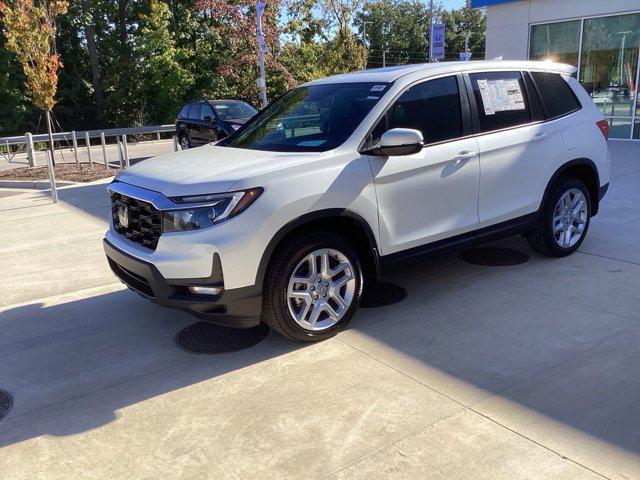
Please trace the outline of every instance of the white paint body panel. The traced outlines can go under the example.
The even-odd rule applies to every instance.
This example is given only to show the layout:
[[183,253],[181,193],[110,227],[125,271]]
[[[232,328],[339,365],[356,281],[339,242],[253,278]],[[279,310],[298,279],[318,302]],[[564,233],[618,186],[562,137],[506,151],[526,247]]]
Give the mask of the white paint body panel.
[[[270,242],[281,228],[303,215],[329,209],[349,210],[363,218],[373,233],[380,253],[385,255],[450,237],[528,213],[538,208],[546,185],[557,167],[571,159],[584,157],[592,159],[598,167],[602,185],[608,181],[608,151],[604,139],[594,123],[602,117],[587,95],[572,77],[568,80],[585,107],[578,113],[556,121],[485,135],[478,135],[426,147],[419,154],[384,158],[358,154],[361,142],[388,105],[409,86],[416,82],[466,71],[537,69],[569,74],[572,67],[549,63],[529,62],[454,62],[385,69],[332,77],[324,82],[378,81],[394,83],[345,143],[335,150],[318,153],[284,153],[206,146],[145,161],[119,174],[116,179],[161,193],[168,197],[226,192],[261,186],[265,191],[245,212],[225,222],[203,230],[163,234],[155,252],[137,245],[110,229],[105,237],[116,247],[133,256],[155,265],[163,276],[170,279],[208,277],[211,273],[213,253],[220,255],[226,290],[255,285],[260,261]],[[566,147],[561,134],[571,129],[581,141],[569,151]],[[530,144],[530,138],[542,130],[550,132],[544,143]],[[459,160],[460,153],[478,153]]]

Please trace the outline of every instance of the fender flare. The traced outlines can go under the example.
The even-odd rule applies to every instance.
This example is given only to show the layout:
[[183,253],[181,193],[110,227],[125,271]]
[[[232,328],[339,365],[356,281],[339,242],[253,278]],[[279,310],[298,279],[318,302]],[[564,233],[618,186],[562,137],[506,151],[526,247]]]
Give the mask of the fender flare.
[[380,269],[379,252],[375,236],[368,222],[360,215],[354,211],[348,209],[334,208],[315,211],[304,214],[290,221],[279,229],[269,242],[261,258],[256,276],[256,283],[261,289],[264,281],[266,270],[274,252],[282,240],[291,232],[297,228],[314,221],[338,217],[348,218],[355,221],[365,232],[370,246],[372,250],[376,279],[380,278]]

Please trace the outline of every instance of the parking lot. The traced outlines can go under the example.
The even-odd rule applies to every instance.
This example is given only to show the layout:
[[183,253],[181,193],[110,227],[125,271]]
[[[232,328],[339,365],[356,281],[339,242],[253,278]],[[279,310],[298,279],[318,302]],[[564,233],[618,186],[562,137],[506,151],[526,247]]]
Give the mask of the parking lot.
[[59,189],[60,203],[51,205],[46,191],[29,191],[0,197],[0,283],[0,388],[11,393],[14,404],[0,424],[0,479],[136,478],[281,479],[285,478],[382,479],[640,478],[640,143],[610,142],[613,160],[611,187],[580,251],[565,259],[548,259],[535,254],[519,236],[495,244],[526,252],[530,261],[516,266],[486,267],[465,263],[452,253],[391,274],[384,280],[405,288],[408,297],[394,305],[360,309],[348,330],[325,342],[311,345],[294,344],[273,333],[252,349],[221,355],[194,355],[177,347],[174,336],[197,319],[153,305],[123,287],[109,270],[100,244],[109,210],[104,182]]

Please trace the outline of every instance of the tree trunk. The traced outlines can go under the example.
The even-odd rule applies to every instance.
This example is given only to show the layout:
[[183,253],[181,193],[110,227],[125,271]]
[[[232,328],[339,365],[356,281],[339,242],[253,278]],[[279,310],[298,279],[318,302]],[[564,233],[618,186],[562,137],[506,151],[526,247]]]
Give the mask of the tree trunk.
[[119,37],[122,47],[125,47],[127,39],[126,20],[127,20],[126,15],[126,7],[129,0],[118,0],[118,23]]
[[[98,61],[97,46],[95,28],[92,21],[84,25],[85,34],[91,70],[92,80],[92,86],[93,86],[98,118],[102,118],[104,107],[104,92],[101,79],[100,65]],[[82,0],[83,13],[91,18],[91,0]]]
[[49,141],[51,155],[52,165],[55,166],[55,162],[54,151],[55,151],[53,139],[52,129],[51,114],[51,110],[46,110],[46,119]]

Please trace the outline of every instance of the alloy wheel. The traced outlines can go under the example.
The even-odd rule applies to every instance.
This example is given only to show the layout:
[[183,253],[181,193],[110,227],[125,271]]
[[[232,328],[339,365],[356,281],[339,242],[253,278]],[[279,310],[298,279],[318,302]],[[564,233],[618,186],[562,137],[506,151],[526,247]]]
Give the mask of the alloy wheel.
[[569,248],[575,245],[580,239],[584,233],[588,217],[588,207],[586,198],[582,191],[576,188],[572,188],[564,193],[560,198],[555,206],[553,218],[553,231],[554,237],[558,245],[563,248]]
[[340,321],[349,309],[355,296],[356,280],[352,263],[342,252],[334,249],[318,249],[305,256],[294,269],[288,283],[287,294],[287,302],[290,314],[296,323],[305,330],[319,331],[328,329]]

